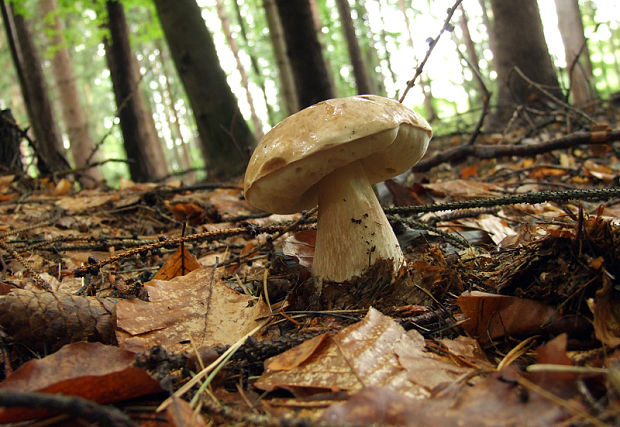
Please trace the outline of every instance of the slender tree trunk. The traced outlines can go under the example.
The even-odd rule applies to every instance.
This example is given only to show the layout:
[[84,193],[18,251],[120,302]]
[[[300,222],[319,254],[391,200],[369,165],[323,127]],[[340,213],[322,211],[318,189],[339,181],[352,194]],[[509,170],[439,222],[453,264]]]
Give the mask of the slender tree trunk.
[[324,100],[334,97],[334,90],[330,84],[326,65],[315,28],[309,0],[276,0],[279,14],[283,26],[288,55],[293,69],[300,105],[303,108]]
[[[391,59],[391,55],[388,49],[388,40],[387,42],[388,35],[386,31],[385,32],[386,24],[384,18],[382,0],[378,0],[379,13],[381,21],[381,31],[379,39],[384,52],[383,59],[389,72],[389,76],[391,79],[393,84],[396,84],[397,80],[397,77],[392,66]],[[397,90],[396,96],[399,96]]]
[[496,65],[498,77],[498,114],[495,120],[503,123],[509,119],[514,105],[521,105],[534,103],[542,107],[549,104],[550,100],[544,98],[539,91],[528,83],[513,70],[516,66],[526,76],[537,84],[544,86],[546,90],[558,97],[562,97],[557,78],[545,41],[542,25],[536,0],[507,1],[503,0],[491,0],[494,19],[494,33],[497,44],[496,49],[493,54],[496,59]]
[[107,1],[108,23],[110,31],[110,40],[105,41],[106,56],[113,86],[124,143],[129,162],[129,167],[132,180],[139,182],[153,181],[167,176],[168,170],[163,148],[157,134],[152,115],[148,110],[143,94],[139,87],[140,77],[137,61],[131,50],[129,40],[129,31],[122,4],[116,1]]
[[23,137],[10,109],[0,110],[0,173],[23,173],[24,171],[21,156],[20,144]]
[[[179,140],[180,144],[177,145],[175,140],[175,146],[180,152],[182,159],[181,163],[183,168],[189,171],[192,167],[191,157],[189,151],[189,142],[186,141],[181,128],[179,115],[175,103],[175,99],[170,81],[169,67],[168,64],[167,53],[164,48],[163,44],[157,41],[156,46],[159,52],[159,58],[161,66],[161,72],[165,82],[164,93],[165,94],[164,101],[167,106],[167,108],[172,115],[173,121],[170,126],[175,132],[176,136]],[[189,172],[186,176],[189,183],[195,182],[195,172]]]
[[[497,47],[497,43],[493,26],[489,18],[487,7],[487,0],[478,0],[481,7],[482,13],[482,18],[485,28],[486,26],[488,36],[489,46],[492,52],[496,52],[498,48]],[[496,64],[495,58],[493,58],[493,63]],[[498,66],[495,65],[496,71]]]
[[246,99],[249,105],[252,120],[254,127],[254,134],[257,139],[261,139],[263,135],[262,124],[256,112],[253,98],[250,89],[248,76],[239,56],[239,50],[233,36],[224,8],[222,0],[216,0],[216,9],[221,22],[222,28],[231,51],[235,59],[237,69],[241,77],[241,81],[246,93]]
[[339,12],[341,23],[347,46],[350,60],[352,65],[358,94],[367,94],[371,93],[370,85],[361,51],[355,31],[355,29],[351,15],[351,9],[348,0],[336,0],[336,4]]
[[570,84],[570,92],[572,96],[572,101],[578,105],[584,105],[595,97],[593,90],[590,84],[592,77],[592,67],[589,52],[584,34],[584,30],[581,13],[579,7],[578,0],[555,0],[556,7],[558,18],[558,25],[564,45],[567,68]]
[[[467,14],[462,4],[460,5],[461,15],[461,19],[459,20],[459,24],[463,37],[463,44],[465,44],[469,63],[475,73],[481,75],[479,64],[479,57],[469,29]],[[478,79],[474,77],[481,98],[485,93],[484,83]]]
[[269,102],[265,85],[265,80],[259,66],[257,58],[254,52],[254,46],[251,44],[247,33],[245,20],[242,15],[241,8],[239,4],[239,0],[235,0],[233,3],[238,24],[240,29],[240,33],[247,53],[250,59],[252,70],[263,95],[263,98],[267,112],[270,126],[274,126],[276,123],[274,112],[270,102]]
[[237,105],[237,101],[226,80],[226,76],[220,65],[213,39],[202,18],[200,9],[195,0],[154,0],[155,6],[177,70],[182,81],[193,111],[201,141],[203,153],[210,177],[217,179],[225,179],[242,175],[255,142],[254,138]]
[[274,55],[279,72],[280,88],[280,95],[283,101],[287,114],[292,114],[299,109],[298,99],[293,72],[287,53],[287,49],[282,27],[275,2],[275,0],[263,0],[263,5],[265,12]]
[[48,94],[47,86],[43,75],[41,63],[27,25],[23,16],[15,14],[12,6],[7,5],[4,0],[0,0],[7,37],[14,63],[20,83],[22,93],[35,137],[35,147],[37,159],[37,168],[41,174],[49,174],[67,169],[69,165],[64,157],[64,151],[59,130],[54,119],[53,110]]
[[[39,4],[46,28],[46,33],[51,36],[49,40],[54,54],[51,60],[52,70],[57,88],[65,126],[76,168],[84,167],[93,153],[94,146],[90,134],[82,103],[78,91],[70,55],[63,35],[64,29],[57,12],[57,0],[40,0]],[[98,167],[92,167],[83,172],[93,180],[100,181],[103,177]],[[97,158],[93,157],[91,162],[95,162]]]
[[385,95],[384,76],[381,70],[379,62],[379,56],[375,45],[374,36],[368,20],[368,14],[364,0],[355,0],[355,9],[357,13],[357,20],[363,40],[362,49],[365,53],[365,59],[366,69],[371,88],[371,92],[376,94]]

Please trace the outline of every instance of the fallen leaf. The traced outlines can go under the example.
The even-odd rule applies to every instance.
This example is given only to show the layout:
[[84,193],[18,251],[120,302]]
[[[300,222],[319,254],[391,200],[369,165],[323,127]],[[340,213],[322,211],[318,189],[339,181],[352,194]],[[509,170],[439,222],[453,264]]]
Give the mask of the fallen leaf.
[[462,293],[457,300],[460,309],[469,319],[462,325],[469,334],[484,342],[500,337],[536,333],[547,322],[551,319],[555,312],[554,308],[534,300],[520,298],[512,296],[492,294],[476,291]]
[[[0,384],[0,390],[33,391],[77,396],[100,403],[108,403],[121,401],[162,391],[158,383],[143,370],[134,366],[134,354],[116,347],[97,343],[80,342],[66,345],[56,352],[41,359],[34,359],[24,364]],[[0,410],[0,423],[16,422],[50,415],[47,411],[31,410],[27,408],[8,408]]]
[[175,218],[176,219],[181,222],[186,222],[192,225],[198,225],[203,223],[208,213],[201,207],[196,204],[191,202],[177,203],[171,203],[168,201],[164,201],[165,206],[170,210]]
[[201,265],[195,257],[186,249],[184,245],[181,245],[178,249],[166,262],[153,277],[153,280],[169,280],[179,276],[182,276],[201,267]]
[[316,238],[316,230],[305,230],[303,231],[297,232],[285,239],[282,250],[285,255],[295,257],[300,265],[309,269],[312,268]]
[[[307,342],[298,347],[270,359],[263,374],[254,385],[264,390],[287,389],[297,395],[304,395],[329,390],[333,392],[344,390],[353,392],[369,386],[386,387],[410,397],[419,398],[428,397],[430,389],[444,382],[453,380],[467,369],[453,363],[449,358],[436,355],[426,351],[424,338],[415,331],[405,332],[403,328],[392,319],[371,308],[363,320],[342,330],[333,336],[316,341]],[[286,370],[275,370],[274,367],[286,367]]]
[[620,302],[617,296],[613,296],[617,293],[612,291],[612,282],[606,274],[602,274],[603,286],[596,293],[594,298],[590,298],[587,302],[590,309],[593,314],[593,325],[596,338],[611,348],[620,347],[620,320],[615,313],[619,312],[618,308]]
[[257,326],[259,318],[268,314],[269,310],[262,300],[238,293],[222,283],[218,272],[210,268],[200,268],[184,276],[177,277],[169,281],[155,280],[144,284],[149,296],[149,301],[133,300],[121,300],[117,305],[117,329],[116,334],[120,347],[135,352],[143,352],[154,346],[162,346],[169,352],[191,351],[193,343],[197,348],[232,344]]

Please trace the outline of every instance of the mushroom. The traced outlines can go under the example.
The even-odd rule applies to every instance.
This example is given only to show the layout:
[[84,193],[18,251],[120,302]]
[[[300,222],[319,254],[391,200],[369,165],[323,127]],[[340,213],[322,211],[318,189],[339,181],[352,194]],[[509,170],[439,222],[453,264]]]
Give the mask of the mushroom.
[[395,235],[373,190],[371,185],[402,173],[419,161],[425,152],[432,134],[432,128],[420,115],[396,101],[375,95],[364,95],[323,101],[298,112],[282,121],[266,134],[255,149],[246,171],[244,183],[245,197],[251,205],[269,212],[284,214],[298,212],[318,205],[318,225],[313,266],[313,275],[329,281],[343,282],[360,275],[371,265],[380,259],[391,260],[395,273],[404,264],[404,257]]

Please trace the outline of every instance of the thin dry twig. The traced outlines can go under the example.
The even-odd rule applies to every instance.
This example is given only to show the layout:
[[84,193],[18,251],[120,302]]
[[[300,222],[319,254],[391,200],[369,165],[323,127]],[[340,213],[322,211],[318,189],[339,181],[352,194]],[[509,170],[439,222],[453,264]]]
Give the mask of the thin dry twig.
[[429,48],[426,53],[425,56],[420,64],[416,69],[414,76],[411,80],[407,82],[407,85],[404,91],[399,100],[401,104],[409,91],[415,84],[416,79],[420,76],[427,61],[440,38],[442,34],[446,31],[451,31],[453,27],[451,26],[450,21],[456,10],[462,2],[464,0],[457,0],[453,6],[448,10],[446,19],[443,24],[442,28],[436,37],[429,42]]

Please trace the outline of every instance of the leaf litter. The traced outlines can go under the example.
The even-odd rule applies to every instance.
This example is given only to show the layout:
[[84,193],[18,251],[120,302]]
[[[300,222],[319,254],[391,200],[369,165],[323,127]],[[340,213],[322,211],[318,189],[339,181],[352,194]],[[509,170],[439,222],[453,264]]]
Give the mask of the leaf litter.
[[[413,230],[408,222],[394,225],[408,262],[391,283],[381,262],[370,267],[365,274],[345,284],[319,283],[311,275],[315,234],[311,214],[280,216],[257,213],[243,200],[239,187],[186,189],[180,184],[159,185],[124,182],[121,189],[73,191],[68,182],[53,183],[6,176],[0,180],[1,255],[0,312],[3,369],[0,390],[70,394],[128,410],[137,397],[144,405],[136,418],[153,416],[158,405],[198,373],[210,383],[205,392],[193,400],[196,387],[164,405],[169,425],[191,425],[243,423],[257,425],[304,418],[310,423],[424,425],[611,424],[620,414],[620,290],[620,234],[617,196],[605,202],[560,201],[420,214],[412,218],[433,227]],[[531,158],[477,159],[416,174],[414,182],[387,185],[395,205],[435,204],[515,194],[520,195],[553,188],[600,188],[618,186],[617,147],[593,150],[577,148]],[[47,417],[50,411],[3,407],[0,423]],[[465,239],[466,248],[446,239],[445,233]],[[209,238],[190,240],[194,233],[207,233]],[[270,322],[251,337],[246,336],[264,322]],[[488,145],[502,139],[483,135]],[[81,266],[92,267],[84,274],[74,274]],[[224,355],[226,363],[210,366]],[[54,293],[39,289],[47,283]],[[184,238],[183,245],[167,243]]]

